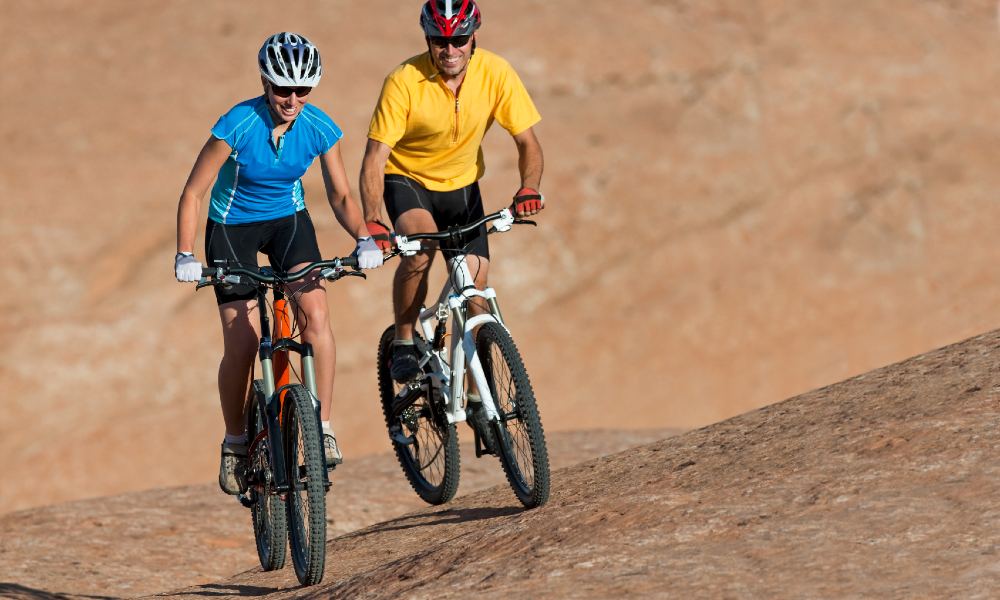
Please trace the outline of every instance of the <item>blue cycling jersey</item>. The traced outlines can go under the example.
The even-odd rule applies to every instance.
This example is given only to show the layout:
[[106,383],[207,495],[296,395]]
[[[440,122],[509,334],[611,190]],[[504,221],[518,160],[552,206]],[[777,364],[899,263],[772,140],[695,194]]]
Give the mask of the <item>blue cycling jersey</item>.
[[238,224],[266,221],[288,216],[305,208],[304,195],[301,178],[316,157],[330,150],[343,135],[341,129],[319,108],[306,104],[284,134],[275,142],[272,136],[274,125],[265,97],[261,96],[237,104],[219,119],[211,131],[212,135],[228,144],[233,150],[219,173],[211,194],[209,219],[222,224]]

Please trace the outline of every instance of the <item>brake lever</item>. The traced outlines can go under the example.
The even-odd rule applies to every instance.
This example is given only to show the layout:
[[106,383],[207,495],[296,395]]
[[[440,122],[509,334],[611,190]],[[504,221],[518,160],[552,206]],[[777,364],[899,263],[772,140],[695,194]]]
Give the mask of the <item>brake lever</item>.
[[324,271],[321,275],[323,279],[332,282],[336,281],[346,276],[356,276],[367,280],[367,275],[359,271],[349,271],[345,269],[339,269],[334,271],[333,269],[324,269]]
[[535,226],[537,226],[537,222],[527,219],[515,219],[514,222],[516,224],[525,224]]
[[198,290],[207,287],[221,284],[224,289],[229,289],[234,285],[238,285],[242,283],[242,277],[238,275],[217,275],[213,277],[202,277],[197,284],[195,289]]

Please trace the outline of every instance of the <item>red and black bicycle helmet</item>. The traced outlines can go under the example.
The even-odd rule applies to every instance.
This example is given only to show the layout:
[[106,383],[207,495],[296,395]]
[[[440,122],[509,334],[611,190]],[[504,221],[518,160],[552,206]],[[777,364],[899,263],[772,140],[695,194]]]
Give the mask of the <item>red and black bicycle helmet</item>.
[[428,0],[421,9],[420,24],[426,36],[431,37],[447,37],[471,35],[481,26],[481,14],[477,5],[473,0]]

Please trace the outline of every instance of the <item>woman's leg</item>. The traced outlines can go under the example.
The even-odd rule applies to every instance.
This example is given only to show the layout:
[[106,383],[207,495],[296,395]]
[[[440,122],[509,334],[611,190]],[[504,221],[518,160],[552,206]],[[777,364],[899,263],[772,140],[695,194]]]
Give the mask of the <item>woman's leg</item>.
[[224,349],[218,372],[218,383],[221,406],[227,434],[233,436],[242,436],[245,432],[245,406],[252,367],[259,344],[259,323],[256,300],[238,300],[219,305],[219,312],[223,331]]
[[[336,365],[336,345],[330,322],[326,292],[322,281],[317,274],[302,281],[289,286],[288,293],[295,311],[295,317],[302,334],[302,340],[312,346],[314,353],[314,360],[317,394],[321,407],[321,421],[330,421]],[[303,263],[294,266],[290,271],[294,272],[309,263]]]

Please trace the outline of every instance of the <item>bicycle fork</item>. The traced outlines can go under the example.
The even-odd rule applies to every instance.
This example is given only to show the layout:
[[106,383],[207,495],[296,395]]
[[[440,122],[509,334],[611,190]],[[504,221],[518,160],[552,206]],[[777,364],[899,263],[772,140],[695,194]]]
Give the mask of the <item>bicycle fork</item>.
[[[495,291],[492,287],[481,291],[473,289],[464,290],[462,295],[454,295],[448,298],[448,305],[454,319],[454,332],[462,331],[462,337],[453,341],[454,364],[462,366],[466,365],[474,383],[478,389],[487,416],[490,422],[499,416],[477,352],[474,333],[479,327],[489,322],[494,322],[502,327],[506,328],[501,315]],[[466,319],[465,315],[468,303],[474,295],[483,298],[487,303],[490,312]],[[456,394],[452,404],[454,411],[461,407]],[[456,377],[465,375],[463,373],[456,373]]]
[[273,360],[274,348],[269,337],[264,337],[261,342],[259,352],[262,374],[264,394],[256,400],[262,404],[261,411],[266,417],[267,437],[269,441],[268,448],[272,474],[276,490],[280,493],[286,493],[289,488],[283,444],[278,442],[283,440],[281,429],[281,394],[276,392],[276,386],[273,367]]
[[[280,493],[287,493],[290,489],[281,419],[285,391],[291,385],[289,371],[289,353],[294,352],[301,356],[302,382],[310,394],[316,418],[318,440],[322,440],[321,408],[317,392],[313,349],[309,343],[299,343],[290,339],[288,306],[282,297],[275,301],[276,327],[274,339],[270,334],[271,329],[266,311],[260,311],[262,337],[259,348],[264,393],[262,398],[257,399],[261,404],[261,412],[266,415],[269,458],[276,491]],[[327,470],[322,469],[324,488],[331,487]],[[258,305],[263,307],[263,298],[258,298]]]

